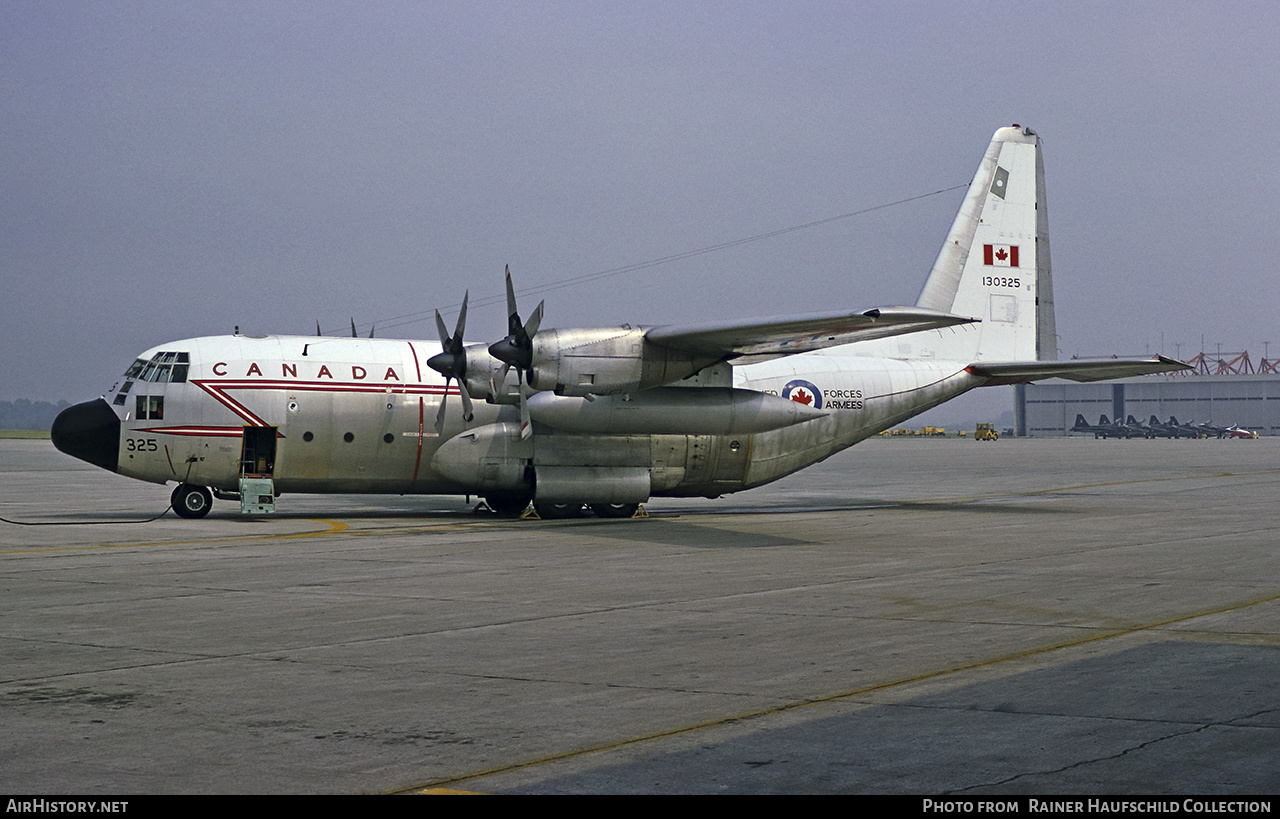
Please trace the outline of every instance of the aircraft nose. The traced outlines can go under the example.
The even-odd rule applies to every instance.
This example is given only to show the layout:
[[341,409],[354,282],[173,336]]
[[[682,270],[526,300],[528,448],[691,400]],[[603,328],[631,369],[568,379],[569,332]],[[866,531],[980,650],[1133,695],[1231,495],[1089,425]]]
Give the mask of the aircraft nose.
[[113,472],[118,471],[118,460],[120,429],[120,422],[115,413],[103,398],[75,405],[64,410],[56,417],[51,429],[51,440],[57,449],[69,455]]

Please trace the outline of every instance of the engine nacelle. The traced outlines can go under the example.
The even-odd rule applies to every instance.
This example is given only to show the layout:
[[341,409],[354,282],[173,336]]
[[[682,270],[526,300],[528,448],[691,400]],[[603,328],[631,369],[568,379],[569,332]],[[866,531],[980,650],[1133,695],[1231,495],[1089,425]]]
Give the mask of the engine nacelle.
[[518,423],[496,423],[473,428],[444,442],[433,456],[431,466],[438,473],[479,493],[492,492],[513,492],[532,489],[533,439],[521,439]]
[[[472,344],[465,348],[466,363],[464,380],[469,394],[475,400],[488,400],[491,404],[494,397],[492,389],[493,381],[504,366],[502,362],[492,357],[484,344]],[[508,373],[508,381],[514,382],[515,376],[514,370]],[[503,384],[497,384],[500,393],[503,389]]]
[[826,413],[781,397],[748,390],[719,387],[656,387],[628,394],[602,396],[590,401],[580,397],[559,396],[544,392],[536,393],[527,400],[532,420],[566,431],[611,434],[742,435],[760,433],[823,417]]
[[678,381],[717,361],[711,357],[697,357],[646,342],[644,329],[622,327],[539,331],[533,338],[533,362],[529,384],[534,390],[550,390],[559,395],[582,396],[628,393]]
[[573,436],[572,440],[521,438],[518,424],[500,422],[470,429],[444,442],[432,458],[432,469],[474,492],[531,496],[539,501],[581,503],[640,503],[648,499],[651,489],[652,441],[647,437],[610,436],[594,442],[590,437]]

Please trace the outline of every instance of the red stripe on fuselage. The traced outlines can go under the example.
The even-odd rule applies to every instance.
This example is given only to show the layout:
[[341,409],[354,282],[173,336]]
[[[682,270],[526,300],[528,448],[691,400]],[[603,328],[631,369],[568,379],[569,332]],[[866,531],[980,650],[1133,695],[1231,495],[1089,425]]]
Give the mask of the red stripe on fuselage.
[[244,420],[249,426],[262,427],[270,426],[244,404],[227,394],[227,390],[361,393],[372,394],[390,393],[443,396],[460,394],[458,388],[427,384],[390,386],[386,384],[369,383],[304,381],[281,380],[205,379],[193,379],[192,382]]
[[242,437],[243,427],[178,426],[171,427],[140,428],[136,432],[184,436],[227,437]]
[[414,360],[417,381],[421,383],[422,377],[418,357],[416,353],[416,350],[411,342],[406,342],[408,345]]
[[423,398],[419,396],[419,413],[417,443],[417,451],[415,461],[415,466],[412,481],[416,482],[419,472],[423,444],[424,404]]

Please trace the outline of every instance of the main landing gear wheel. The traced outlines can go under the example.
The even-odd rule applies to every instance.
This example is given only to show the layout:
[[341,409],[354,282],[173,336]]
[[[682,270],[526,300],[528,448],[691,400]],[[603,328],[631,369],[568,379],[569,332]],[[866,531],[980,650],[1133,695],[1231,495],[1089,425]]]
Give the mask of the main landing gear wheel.
[[529,505],[530,499],[526,496],[496,495],[485,497],[485,502],[496,515],[505,518],[514,518],[520,516]]
[[580,503],[540,503],[534,502],[534,508],[540,518],[545,520],[560,519],[567,519],[581,517],[584,506]]
[[630,518],[634,516],[639,508],[639,503],[620,503],[618,504],[590,504],[590,508],[598,517],[605,518]]
[[189,519],[199,519],[208,514],[212,503],[212,495],[206,487],[187,484],[178,484],[171,496],[171,505],[178,516]]

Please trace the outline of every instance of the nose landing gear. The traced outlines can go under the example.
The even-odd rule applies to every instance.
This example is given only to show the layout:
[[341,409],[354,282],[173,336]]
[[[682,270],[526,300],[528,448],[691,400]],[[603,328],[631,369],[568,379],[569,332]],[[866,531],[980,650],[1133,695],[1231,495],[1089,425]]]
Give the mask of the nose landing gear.
[[212,496],[209,490],[205,487],[183,483],[176,487],[171,496],[171,505],[178,516],[189,519],[199,519],[208,514],[212,503]]

